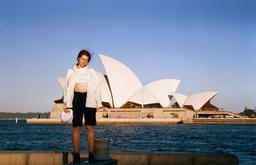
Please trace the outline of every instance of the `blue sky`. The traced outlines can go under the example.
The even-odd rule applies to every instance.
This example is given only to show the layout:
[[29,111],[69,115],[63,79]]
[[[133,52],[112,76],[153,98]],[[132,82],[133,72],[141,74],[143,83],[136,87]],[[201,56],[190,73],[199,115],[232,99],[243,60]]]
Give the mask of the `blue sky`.
[[51,110],[54,100],[62,97],[62,90],[55,77],[65,76],[67,69],[75,64],[76,56],[80,49],[89,49],[95,54],[90,65],[100,72],[105,72],[98,56],[99,53],[108,55],[122,62],[132,69],[144,84],[163,78],[181,79],[181,83],[177,92],[189,95],[206,91],[218,91],[219,93],[213,100],[214,104],[229,111],[238,112],[243,111],[245,106],[256,107],[256,9],[256,1],[250,0],[142,0],[128,0],[124,1],[116,0],[29,0],[0,0],[0,71],[1,75],[0,98],[0,112],[47,112]]

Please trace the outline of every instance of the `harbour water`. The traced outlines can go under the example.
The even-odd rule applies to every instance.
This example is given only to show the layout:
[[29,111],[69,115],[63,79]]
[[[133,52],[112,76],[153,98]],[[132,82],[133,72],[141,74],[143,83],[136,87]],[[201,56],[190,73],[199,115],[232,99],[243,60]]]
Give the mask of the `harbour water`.
[[[159,152],[177,152],[220,153],[231,153],[237,156],[240,164],[245,165],[256,164],[256,125],[241,125],[237,124],[217,125],[206,125],[192,124],[188,125],[180,124],[176,125],[163,125],[159,126],[149,125],[120,125],[96,126],[95,129],[97,138],[106,138],[110,140],[110,149],[114,151]],[[25,121],[20,121],[10,120],[8,121],[0,121],[0,151],[71,151],[72,147],[71,134],[71,125],[27,125]],[[85,132],[82,130],[81,136],[85,138],[82,139],[81,148],[83,151],[87,150]]]

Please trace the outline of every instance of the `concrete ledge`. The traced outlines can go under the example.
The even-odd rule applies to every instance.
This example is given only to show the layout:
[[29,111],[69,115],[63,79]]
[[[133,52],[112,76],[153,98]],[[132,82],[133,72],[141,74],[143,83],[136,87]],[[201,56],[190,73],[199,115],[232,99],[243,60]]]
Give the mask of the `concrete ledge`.
[[150,155],[146,153],[135,153],[123,152],[117,153],[117,152],[115,153],[111,153],[111,157],[114,159],[118,160],[118,165],[149,165],[149,159]]
[[[112,152],[111,155],[112,158],[117,160],[119,165],[160,165],[158,164],[165,165],[206,165],[204,164],[211,165],[239,165],[238,158],[234,155],[230,154],[226,154],[212,153],[214,154],[206,153],[157,153],[135,152]],[[62,152],[24,152],[20,151],[16,152],[6,152],[2,151],[0,154],[0,165],[62,165],[66,163],[72,163],[72,153]],[[81,152],[81,158],[87,158],[87,152]]]
[[[62,124],[60,120],[58,119],[41,119],[34,118],[30,119],[27,119],[26,122],[28,124]],[[70,122],[69,124],[71,124]]]
[[27,153],[23,153],[9,152],[0,152],[0,165],[28,165],[28,155]]
[[159,153],[157,154],[150,154],[150,165],[155,165],[159,164],[164,165],[208,165],[238,165],[239,163],[237,157],[233,155],[229,154],[214,154],[196,153],[194,154],[190,153],[186,153],[182,154],[176,153],[168,154],[170,153]]
[[48,152],[21,152],[23,151],[13,152],[9,151],[7,152],[1,151],[0,154],[0,165],[61,165],[63,164],[62,157],[63,159],[62,153]]
[[63,164],[62,157],[63,159],[63,157],[62,153],[29,153],[28,165],[57,165]]
[[[101,118],[97,119],[97,125],[117,125],[124,124],[131,125],[135,124],[144,125],[168,125],[181,123],[186,124],[256,124],[256,118],[250,119],[242,119],[238,118],[230,119],[210,119],[199,118],[192,120],[183,120],[183,122],[181,118]],[[27,124],[64,124],[58,119],[43,119],[31,118],[33,119],[28,119],[26,120]],[[71,122],[70,122],[66,124],[71,124]]]

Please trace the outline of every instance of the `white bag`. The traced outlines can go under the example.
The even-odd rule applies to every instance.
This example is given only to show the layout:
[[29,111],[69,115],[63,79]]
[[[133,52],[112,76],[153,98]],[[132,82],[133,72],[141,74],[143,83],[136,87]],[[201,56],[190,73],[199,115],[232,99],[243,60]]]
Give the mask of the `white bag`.
[[62,111],[60,115],[60,121],[64,123],[67,123],[73,119],[73,112],[70,108],[69,112],[66,112]]

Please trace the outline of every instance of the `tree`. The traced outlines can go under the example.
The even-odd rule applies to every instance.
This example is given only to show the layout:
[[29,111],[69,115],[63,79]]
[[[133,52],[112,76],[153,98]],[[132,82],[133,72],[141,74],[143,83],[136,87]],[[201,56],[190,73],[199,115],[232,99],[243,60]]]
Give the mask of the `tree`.
[[256,117],[256,113],[254,109],[249,109],[246,107],[245,107],[243,112],[240,113],[240,115],[249,117],[250,118]]

